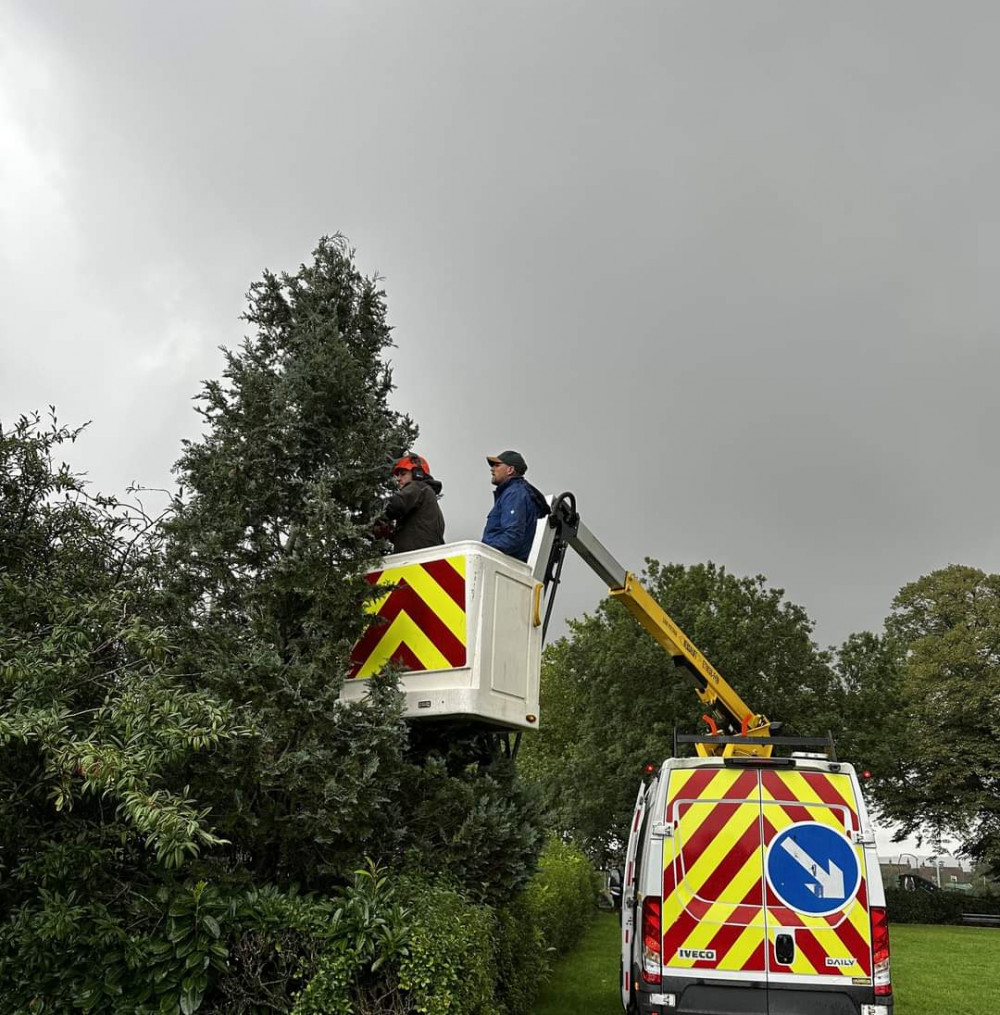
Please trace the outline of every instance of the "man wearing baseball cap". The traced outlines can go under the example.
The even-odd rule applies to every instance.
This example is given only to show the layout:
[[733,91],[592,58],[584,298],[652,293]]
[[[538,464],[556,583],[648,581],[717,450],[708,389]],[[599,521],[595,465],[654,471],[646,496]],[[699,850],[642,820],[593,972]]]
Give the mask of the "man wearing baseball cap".
[[486,458],[491,470],[491,481],[494,486],[494,505],[488,515],[481,542],[526,563],[530,552],[538,519],[549,515],[549,507],[543,495],[523,478],[528,466],[520,452],[509,450]]

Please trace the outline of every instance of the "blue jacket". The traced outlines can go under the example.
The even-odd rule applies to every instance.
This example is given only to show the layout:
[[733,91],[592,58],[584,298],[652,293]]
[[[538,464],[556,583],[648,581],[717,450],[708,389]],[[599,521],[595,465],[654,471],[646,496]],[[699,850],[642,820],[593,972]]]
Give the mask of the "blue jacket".
[[533,542],[537,520],[549,514],[549,507],[543,495],[522,477],[514,475],[494,490],[494,506],[488,515],[481,541],[486,544],[522,561],[527,561]]

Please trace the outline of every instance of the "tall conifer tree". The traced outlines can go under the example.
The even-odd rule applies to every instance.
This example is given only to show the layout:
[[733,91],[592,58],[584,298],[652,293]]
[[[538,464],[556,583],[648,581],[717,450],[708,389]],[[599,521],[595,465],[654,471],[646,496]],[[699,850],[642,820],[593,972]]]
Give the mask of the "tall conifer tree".
[[413,443],[415,427],[387,404],[393,381],[385,353],[392,345],[384,295],[375,278],[362,277],[343,238],[335,237],[321,239],[311,262],[293,274],[268,272],[250,288],[245,319],[254,329],[237,352],[226,350],[223,380],[206,382],[198,403],[207,430],[200,440],[186,442],[176,469],[182,487],[170,525],[165,577],[168,601],[183,650],[180,668],[221,697],[245,705],[260,731],[250,750],[228,759],[217,789],[238,806],[221,806],[234,847],[264,877],[317,885],[343,869],[364,841],[391,836],[395,822],[384,806],[393,789],[406,739],[391,682],[374,680],[371,703],[344,708],[336,705],[350,647],[363,628],[363,604],[371,589],[363,579],[385,548],[370,538],[371,523],[384,492],[392,458]]

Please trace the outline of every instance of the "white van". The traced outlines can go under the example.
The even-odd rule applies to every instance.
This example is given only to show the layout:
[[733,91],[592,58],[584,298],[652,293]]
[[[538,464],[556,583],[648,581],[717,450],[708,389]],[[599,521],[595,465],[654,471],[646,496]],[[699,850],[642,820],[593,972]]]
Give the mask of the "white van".
[[789,757],[716,757],[666,760],[648,786],[640,787],[627,850],[622,903],[622,1002],[629,1015],[665,1015],[676,1012],[731,1015],[891,1015],[893,1008],[885,898],[871,826],[854,768],[821,755],[794,753]]

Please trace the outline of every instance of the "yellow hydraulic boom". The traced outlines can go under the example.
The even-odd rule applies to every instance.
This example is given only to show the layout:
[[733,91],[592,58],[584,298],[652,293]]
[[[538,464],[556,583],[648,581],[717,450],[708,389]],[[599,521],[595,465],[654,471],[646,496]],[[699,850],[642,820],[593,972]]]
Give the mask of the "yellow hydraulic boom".
[[[699,740],[694,746],[701,756],[744,756],[769,757],[772,752],[770,721],[750,708],[654,599],[633,574],[624,569],[580,521],[572,494],[562,494],[553,500],[549,521],[551,545],[548,554],[539,555],[545,562],[544,582],[547,586],[558,583],[566,547],[570,545],[608,586],[610,596],[623,604],[642,626],[673,658],[676,665],[684,669],[694,682],[697,694],[708,710],[703,718],[708,723],[710,736]],[[554,598],[549,596],[549,611]]]

